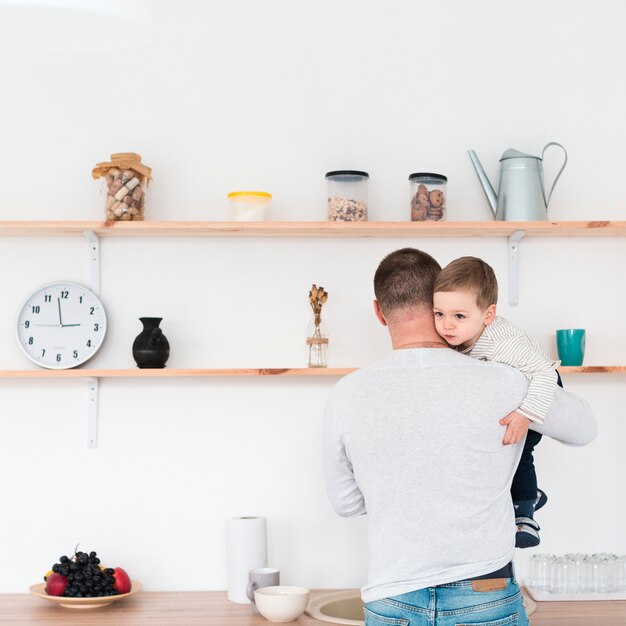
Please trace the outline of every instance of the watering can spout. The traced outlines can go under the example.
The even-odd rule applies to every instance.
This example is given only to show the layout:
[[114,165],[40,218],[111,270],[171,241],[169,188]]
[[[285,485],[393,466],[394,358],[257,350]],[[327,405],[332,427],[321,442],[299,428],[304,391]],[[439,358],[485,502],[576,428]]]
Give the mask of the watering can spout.
[[474,150],[469,150],[468,153],[481,183],[495,217],[496,214],[497,202],[497,195],[486,174],[479,159],[478,158]]

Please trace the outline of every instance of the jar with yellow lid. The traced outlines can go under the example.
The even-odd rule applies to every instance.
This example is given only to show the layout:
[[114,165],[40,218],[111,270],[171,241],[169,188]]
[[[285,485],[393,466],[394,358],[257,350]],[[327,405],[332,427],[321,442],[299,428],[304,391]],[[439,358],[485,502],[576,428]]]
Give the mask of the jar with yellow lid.
[[227,198],[230,200],[232,218],[236,221],[261,221],[266,220],[267,208],[272,198],[271,193],[256,191],[235,191],[228,194]]

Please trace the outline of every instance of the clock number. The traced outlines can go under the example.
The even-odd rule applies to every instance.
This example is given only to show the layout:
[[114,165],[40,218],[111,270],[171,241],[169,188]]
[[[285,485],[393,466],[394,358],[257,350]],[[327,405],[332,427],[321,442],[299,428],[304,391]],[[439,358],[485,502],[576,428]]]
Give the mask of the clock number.
[[76,350],[73,351],[73,356],[74,358],[78,358],[78,351]]
[[99,325],[100,324],[96,323],[94,325],[94,330],[96,333],[99,329]]
[[83,296],[81,295],[79,298],[79,303],[82,304],[83,300]]
[[25,320],[25,328],[29,328],[30,324],[31,323],[27,320],[26,322]]
[[32,313],[37,314],[41,313],[40,312],[40,306],[38,305],[32,307]]
[[88,346],[86,347],[91,347],[92,343],[91,345],[91,340],[88,340],[86,344]]
[[45,356],[45,349],[42,349],[42,355],[41,355],[42,357]]
[[90,315],[93,315],[95,310],[95,307],[90,307]]
[[44,302],[51,302],[51,295],[44,295]]
[[61,361],[61,354],[57,354],[56,357],[56,361],[59,362]]
[[63,299],[67,299],[70,291],[64,290],[62,291],[61,292],[61,298]]
[[34,337],[29,337],[28,342],[29,345],[32,345],[34,341],[33,338]]

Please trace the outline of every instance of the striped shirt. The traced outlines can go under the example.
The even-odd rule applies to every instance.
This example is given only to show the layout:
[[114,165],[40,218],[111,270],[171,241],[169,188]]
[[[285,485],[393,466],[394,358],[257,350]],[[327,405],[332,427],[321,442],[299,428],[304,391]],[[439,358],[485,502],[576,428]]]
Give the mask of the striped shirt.
[[487,326],[475,344],[461,352],[479,360],[499,362],[515,368],[524,374],[529,381],[528,393],[517,411],[535,423],[541,424],[549,412],[557,385],[557,376],[555,368],[559,364],[550,360],[530,336],[502,317],[496,316],[493,322]]

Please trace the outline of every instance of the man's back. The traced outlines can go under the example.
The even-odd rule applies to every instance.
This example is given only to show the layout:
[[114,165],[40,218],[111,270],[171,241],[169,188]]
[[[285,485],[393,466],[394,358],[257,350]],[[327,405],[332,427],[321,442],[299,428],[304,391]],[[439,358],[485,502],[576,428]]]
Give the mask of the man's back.
[[526,392],[527,382],[522,374],[506,366],[474,360],[448,349],[398,349],[384,359],[341,380],[332,395],[326,412],[325,437],[327,480],[331,502],[340,515],[369,514],[370,570],[363,597],[366,602],[494,571],[509,562],[513,557],[515,526],[509,489],[522,446],[503,446],[500,419],[518,407]]

